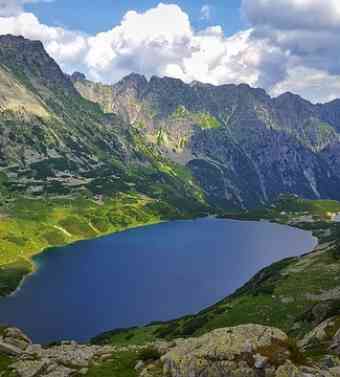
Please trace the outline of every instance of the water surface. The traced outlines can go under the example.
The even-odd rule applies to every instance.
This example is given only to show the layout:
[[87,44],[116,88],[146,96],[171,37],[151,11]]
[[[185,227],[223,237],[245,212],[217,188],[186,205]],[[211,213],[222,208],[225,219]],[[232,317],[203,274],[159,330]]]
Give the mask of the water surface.
[[44,343],[62,339],[84,341],[101,332],[115,328],[146,324],[151,321],[172,319],[185,314],[196,312],[233,292],[263,267],[286,257],[299,255],[312,249],[316,242],[311,233],[285,226],[263,222],[247,222],[209,218],[190,221],[177,221],[134,229],[95,240],[81,242],[67,247],[52,249],[34,258],[39,265],[38,271],[26,279],[20,290],[15,295],[0,300],[0,323],[7,323],[21,328],[36,342]]

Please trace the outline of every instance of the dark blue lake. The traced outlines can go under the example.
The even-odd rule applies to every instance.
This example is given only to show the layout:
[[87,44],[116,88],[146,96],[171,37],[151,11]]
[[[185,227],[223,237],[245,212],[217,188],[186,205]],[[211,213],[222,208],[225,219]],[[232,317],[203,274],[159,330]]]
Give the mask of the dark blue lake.
[[248,279],[262,268],[286,257],[299,255],[311,250],[317,244],[311,233],[285,226],[263,222],[246,222],[208,218],[190,221],[177,221],[139,228],[90,241],[84,241],[67,247],[52,249],[34,259],[41,268],[26,280],[21,288],[15,295],[0,300],[0,323],[7,323],[21,328],[37,342],[47,343],[54,340],[69,339],[84,341],[99,333],[116,328],[145,324],[154,320],[165,320],[196,312],[226,296],[245,283]]

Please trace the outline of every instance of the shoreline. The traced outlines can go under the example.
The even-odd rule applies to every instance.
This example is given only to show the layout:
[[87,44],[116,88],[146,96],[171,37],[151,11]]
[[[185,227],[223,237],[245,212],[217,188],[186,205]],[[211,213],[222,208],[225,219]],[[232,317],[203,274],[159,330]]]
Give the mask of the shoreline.
[[[167,222],[172,221],[194,221],[199,219],[203,217],[194,217],[192,218],[184,219],[180,219],[163,220],[157,221],[141,224],[136,224],[117,231],[100,234],[97,237],[80,239],[61,245],[56,245],[45,248],[33,254],[26,259],[30,264],[32,268],[30,272],[24,275],[19,283],[13,291],[6,295],[0,296],[0,300],[5,298],[12,297],[19,293],[23,285],[28,278],[33,275],[38,271],[40,267],[34,260],[35,257],[38,257],[50,250],[57,248],[61,248],[71,246],[86,241],[90,241],[95,240],[117,234],[125,232],[131,230],[149,226],[156,225]],[[313,231],[307,229],[303,229],[295,225],[299,224],[293,224],[281,222],[274,219],[258,218],[253,217],[248,219],[240,217],[236,215],[232,217],[219,217],[217,214],[208,216],[206,217],[221,220],[225,220],[257,222],[261,222],[261,221],[275,224],[287,226],[304,231],[311,233],[312,237],[315,241],[315,246],[311,250],[301,254],[301,256],[313,253],[322,245],[319,238],[313,234]]]
[[[137,229],[141,227],[155,225],[167,222],[170,220],[159,220],[161,221],[150,222],[142,224],[134,224],[133,226],[129,226],[123,229],[117,231],[102,233],[104,234],[99,234],[96,237],[86,238],[75,240],[65,244],[57,245],[50,246],[39,251],[35,252],[28,257],[24,258],[27,262],[29,262],[31,267],[31,271],[24,275],[23,276],[18,284],[13,291],[8,294],[0,296],[0,300],[5,298],[12,297],[19,293],[26,279],[35,274],[39,269],[39,267],[35,261],[34,263],[34,258],[39,256],[52,249],[66,247],[74,245],[81,242],[95,240],[112,235],[125,232],[132,229]],[[0,264],[0,268],[8,266],[9,264],[1,265]],[[17,260],[10,263],[16,263],[19,259]]]

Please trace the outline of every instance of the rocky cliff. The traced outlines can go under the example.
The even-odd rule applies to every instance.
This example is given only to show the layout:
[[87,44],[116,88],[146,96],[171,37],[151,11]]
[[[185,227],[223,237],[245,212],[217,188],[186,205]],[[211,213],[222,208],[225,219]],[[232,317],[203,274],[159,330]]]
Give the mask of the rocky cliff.
[[261,89],[252,88],[246,85],[230,85],[216,86],[198,83],[186,84],[177,79],[152,77],[149,81],[141,75],[131,74],[113,86],[112,111],[120,116],[144,134],[149,142],[157,146],[165,156],[189,168],[202,186],[211,203],[223,206],[249,207],[274,200],[280,193],[294,193],[307,198],[334,198],[339,199],[338,186],[340,182],[339,169],[339,125],[340,104],[338,100],[324,105],[314,105],[291,93],[286,93],[276,98],[271,98]]

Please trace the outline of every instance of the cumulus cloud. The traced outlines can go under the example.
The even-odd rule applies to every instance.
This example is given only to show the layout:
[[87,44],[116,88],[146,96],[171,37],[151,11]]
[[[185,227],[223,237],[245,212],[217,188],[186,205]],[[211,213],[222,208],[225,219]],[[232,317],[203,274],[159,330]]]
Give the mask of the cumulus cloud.
[[[340,2],[336,0],[242,0],[242,11],[249,23],[249,28],[226,38],[222,26],[211,26],[202,30],[194,30],[187,15],[177,4],[161,4],[144,12],[128,11],[119,24],[109,30],[93,35],[60,27],[55,27],[42,24],[34,14],[26,12],[24,8],[27,3],[52,0],[0,0],[0,34],[13,34],[41,40],[49,53],[66,71],[80,70],[87,74],[90,79],[106,82],[114,82],[133,71],[147,75],[173,76],[188,82],[195,80],[216,84],[245,82],[251,85],[263,87],[275,95],[287,90],[294,91],[314,101],[331,99],[340,95],[340,69],[338,48],[340,40]],[[210,16],[210,8],[207,4],[201,11],[203,17],[207,20]]]
[[312,100],[326,100],[340,95],[339,85],[340,65],[340,56],[338,50],[340,39],[340,2],[335,0],[243,0],[241,10],[253,29],[250,38],[254,40],[265,40],[271,46],[276,46],[287,59],[277,63],[288,80],[274,81],[271,90],[275,94],[286,89],[297,92]]
[[313,30],[338,29],[340,26],[340,2],[337,0],[243,0],[242,5],[242,10],[252,25],[268,25],[283,30],[296,29]]

